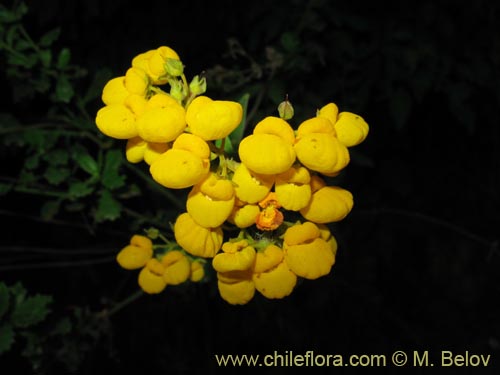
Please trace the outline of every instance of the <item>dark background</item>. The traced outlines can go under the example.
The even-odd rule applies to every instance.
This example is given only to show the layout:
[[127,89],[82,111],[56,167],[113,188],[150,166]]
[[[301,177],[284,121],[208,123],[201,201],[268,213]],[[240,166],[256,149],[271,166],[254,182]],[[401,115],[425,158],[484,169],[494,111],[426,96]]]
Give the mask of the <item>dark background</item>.
[[[341,185],[354,193],[355,207],[347,218],[331,227],[339,243],[337,262],[330,275],[318,280],[302,282],[288,298],[271,302],[258,296],[246,306],[230,306],[219,298],[213,284],[168,290],[159,296],[145,296],[110,318],[107,334],[87,349],[79,374],[108,372],[147,373],[218,373],[213,354],[265,354],[281,351],[353,354],[390,354],[396,350],[428,350],[437,364],[440,350],[492,355],[489,369],[462,368],[460,373],[496,373],[500,365],[500,293],[498,235],[500,152],[499,112],[500,8],[495,1],[479,1],[462,5],[454,1],[401,2],[397,5],[374,3],[326,1],[218,2],[186,1],[141,2],[120,0],[111,2],[54,0],[30,3],[29,27],[34,34],[60,25],[63,30],[60,43],[70,47],[75,59],[91,73],[104,66],[121,75],[136,54],[166,44],[178,51],[190,76],[219,64],[231,65],[226,56],[228,38],[236,38],[256,60],[262,59],[266,47],[279,45],[283,33],[297,31],[308,66],[282,68],[274,77],[262,77],[270,94],[263,99],[258,113],[269,114],[276,108],[273,93],[289,94],[299,119],[313,115],[316,109],[333,100],[341,109],[361,114],[371,126],[367,141],[353,149],[353,161],[341,177]],[[111,300],[124,298],[136,290],[135,276],[119,269],[113,261],[100,265],[1,272],[0,278],[10,282],[22,280],[31,292],[53,294],[59,313],[75,305],[87,305],[96,311]],[[7,245],[17,244],[47,247],[90,246],[119,250],[128,235],[109,235],[105,230],[90,234],[83,229],[62,228],[20,218],[9,218],[4,225]],[[209,96],[235,97],[237,90],[229,91],[209,80]],[[40,203],[24,196],[14,196],[2,206],[10,208]],[[319,46],[321,59],[307,49]],[[329,368],[329,373],[343,373],[346,369]],[[286,368],[273,368],[273,373],[285,373]],[[443,373],[455,373],[453,369],[438,369]],[[112,230],[127,231],[117,225]]]

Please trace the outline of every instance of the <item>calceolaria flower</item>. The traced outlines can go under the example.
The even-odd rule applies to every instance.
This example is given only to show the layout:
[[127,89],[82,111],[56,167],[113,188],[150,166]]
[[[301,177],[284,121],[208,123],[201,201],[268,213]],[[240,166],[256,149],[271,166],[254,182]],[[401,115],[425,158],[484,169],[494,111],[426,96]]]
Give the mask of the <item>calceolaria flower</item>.
[[[269,299],[280,299],[291,295],[301,279],[314,280],[329,274],[337,256],[337,242],[328,225],[342,220],[351,212],[354,202],[352,192],[337,184],[337,177],[350,163],[350,148],[358,145],[366,139],[369,129],[367,122],[357,114],[341,110],[332,101],[318,109],[314,115],[297,124],[292,122],[295,111],[287,96],[278,107],[277,116],[269,115],[256,121],[255,125],[247,123],[246,108],[236,101],[215,99],[206,95],[207,81],[202,73],[187,80],[184,64],[175,50],[165,45],[139,54],[132,59],[131,66],[105,84],[101,96],[103,105],[96,113],[95,123],[101,133],[122,143],[126,161],[146,170],[157,187],[171,190],[167,196],[182,201],[182,208],[165,227],[169,233],[165,235],[155,228],[146,229],[146,235],[134,235],[116,256],[117,263],[125,270],[137,270],[138,284],[145,293],[157,294],[181,284],[214,281],[215,274],[220,297],[230,305],[248,304],[256,295]],[[155,198],[161,208],[171,212],[172,208]]]

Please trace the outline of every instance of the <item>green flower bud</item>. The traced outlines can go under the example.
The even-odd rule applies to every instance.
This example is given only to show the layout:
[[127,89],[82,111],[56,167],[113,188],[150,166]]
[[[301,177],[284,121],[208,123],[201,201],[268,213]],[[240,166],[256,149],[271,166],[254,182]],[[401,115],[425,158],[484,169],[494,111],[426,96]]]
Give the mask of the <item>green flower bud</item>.
[[183,84],[180,80],[175,79],[171,79],[170,78],[169,83],[171,87],[170,91],[170,95],[180,103],[187,95],[186,91]]
[[168,75],[175,77],[181,76],[183,73],[184,66],[180,60],[175,59],[171,58],[167,58],[166,60],[165,69]]
[[205,77],[201,77],[197,75],[194,77],[189,85],[190,92],[195,95],[200,95],[206,92],[207,85]]
[[282,102],[280,103],[278,107],[279,117],[284,120],[288,120],[292,118],[294,114],[294,109],[292,105],[288,100],[288,98],[287,98]]

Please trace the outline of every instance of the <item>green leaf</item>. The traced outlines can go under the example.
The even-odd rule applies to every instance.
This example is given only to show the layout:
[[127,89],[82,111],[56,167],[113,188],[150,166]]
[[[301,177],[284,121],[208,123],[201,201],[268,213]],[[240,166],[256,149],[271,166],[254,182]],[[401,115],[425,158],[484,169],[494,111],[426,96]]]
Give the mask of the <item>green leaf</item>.
[[47,68],[51,66],[50,65],[52,61],[52,54],[51,50],[41,50],[39,53],[39,57],[43,67]]
[[10,287],[10,292],[11,294],[14,298],[15,304],[17,304],[21,302],[25,299],[26,295],[26,290],[23,285],[19,282],[17,282],[17,283]]
[[61,167],[49,166],[46,170],[43,176],[50,184],[54,185],[58,185],[69,178],[71,174],[71,171],[67,168]]
[[40,210],[40,215],[43,220],[51,220],[59,211],[61,203],[61,200],[51,200],[49,201],[45,201]]
[[59,38],[61,31],[59,27],[48,32],[41,37],[39,42],[40,46],[44,47],[48,47],[52,45],[53,42]]
[[14,342],[14,338],[15,334],[13,329],[11,325],[7,323],[0,326],[0,355],[5,352],[9,350]]
[[4,282],[0,283],[0,320],[7,311],[9,306],[9,291]]
[[40,155],[38,153],[30,156],[25,159],[25,163],[24,164],[25,168],[30,169],[34,169],[38,167],[40,159]]
[[61,75],[58,79],[56,85],[56,87],[55,96],[58,101],[65,103],[69,103],[74,95],[74,90],[71,84],[66,75]]
[[63,149],[54,149],[49,152],[43,156],[44,160],[48,162],[51,165],[56,166],[67,165],[68,163],[69,158],[69,154],[67,150]]
[[119,168],[122,164],[123,158],[122,152],[119,150],[109,150],[105,156],[104,166],[102,174],[102,185],[110,190],[113,190],[121,187],[125,185],[125,176],[119,174]]
[[95,218],[97,222],[102,222],[107,220],[111,221],[116,219],[120,217],[122,205],[116,200],[114,198],[109,190],[104,190],[101,195],[100,200],[99,198],[97,210],[95,214]]
[[0,196],[7,194],[8,192],[12,190],[13,185],[11,184],[4,183],[0,182]]
[[83,149],[79,149],[78,151],[73,154],[73,158],[78,164],[81,168],[92,176],[99,176],[99,167],[96,161],[87,151]]
[[11,317],[11,322],[15,327],[26,328],[36,324],[44,320],[50,311],[48,306],[52,301],[52,297],[47,295],[34,295],[36,296],[28,297],[14,307]]
[[87,182],[75,182],[70,184],[68,192],[70,196],[70,198],[74,199],[79,198],[86,196],[90,194],[94,191],[94,186],[91,185]]
[[58,69],[63,69],[67,67],[70,61],[71,57],[71,53],[69,49],[67,48],[63,48],[59,53],[57,61],[57,65],[56,65]]

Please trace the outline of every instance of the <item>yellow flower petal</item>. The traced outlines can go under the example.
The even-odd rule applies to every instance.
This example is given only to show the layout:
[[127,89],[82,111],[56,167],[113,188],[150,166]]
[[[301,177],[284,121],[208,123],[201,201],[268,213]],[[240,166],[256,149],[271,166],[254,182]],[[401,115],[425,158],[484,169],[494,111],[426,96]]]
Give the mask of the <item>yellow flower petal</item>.
[[104,104],[107,105],[119,104],[123,104],[127,96],[130,95],[129,91],[125,87],[125,76],[119,76],[121,77],[116,77],[108,81],[105,85],[103,89],[101,98]]
[[250,203],[256,203],[264,199],[271,189],[274,182],[274,177],[272,176],[261,175],[250,170],[242,163],[237,167],[233,176],[232,180],[235,185],[235,192],[237,197],[242,201]]
[[335,127],[339,141],[347,147],[355,146],[359,144],[364,141],[367,136],[369,131],[369,127],[365,120],[360,116],[353,113],[347,112],[341,112],[338,117]]
[[144,111],[138,118],[136,124],[138,133],[141,138],[149,142],[165,143],[173,141],[183,132],[186,126],[185,119],[185,111],[180,105],[176,104],[175,106],[170,106],[163,108],[151,108]]
[[187,109],[186,120],[192,133],[199,136],[205,140],[211,140],[222,139],[229,135],[241,122],[243,113],[242,106],[238,102],[213,100],[205,96],[197,96],[191,103]]
[[303,167],[296,168],[292,167],[286,172],[277,176],[276,175],[275,191],[277,199],[281,206],[288,210],[297,211],[306,206],[309,202],[311,195],[310,175],[307,169]]
[[233,211],[228,220],[235,225],[240,228],[246,228],[251,226],[255,224],[257,218],[260,213],[260,209],[257,205],[253,204],[248,204],[241,207],[235,207]]
[[298,158],[301,163],[309,169],[320,173],[331,174],[340,171],[348,164],[350,159],[347,148],[336,138],[330,134],[322,133],[310,133],[302,136],[294,146]]
[[308,279],[316,279],[329,273],[335,261],[335,256],[331,248],[330,244],[321,238],[316,238],[311,242],[294,245],[288,245],[284,242],[285,260],[291,271],[298,276]]
[[177,285],[187,281],[190,275],[191,271],[191,265],[188,259],[182,252],[177,250],[173,250],[164,255],[161,261],[162,265],[166,268],[163,274],[163,278],[167,285]]
[[125,106],[131,110],[136,117],[136,118],[141,115],[144,111],[146,107],[147,103],[147,100],[142,96],[135,94],[131,94],[126,97],[126,98],[124,102]]
[[166,288],[166,283],[163,278],[162,274],[157,272],[157,270],[151,268],[148,263],[141,271],[138,276],[138,282],[139,286],[143,289],[143,291],[149,294],[157,294],[162,292]]
[[254,296],[255,292],[255,288],[254,284],[252,280],[243,280],[238,282],[229,284],[224,282],[218,281],[218,288],[221,298],[230,304],[235,305],[242,305],[248,303]]
[[120,266],[125,269],[130,270],[137,269],[143,267],[152,256],[152,251],[148,251],[143,248],[131,245],[128,245],[121,250],[117,255],[116,259]]
[[125,79],[124,84],[128,92],[142,96],[145,96],[149,87],[150,81],[148,76],[146,72],[142,69],[136,67],[132,67],[127,70],[125,75]]
[[204,278],[205,274],[203,263],[195,260],[196,261],[191,262],[191,268],[190,281],[194,282],[198,282],[202,280]]
[[253,134],[246,137],[240,142],[239,149],[239,156],[241,161],[251,170],[257,173],[268,175],[272,175],[282,173],[288,170],[294,164],[296,155],[293,146],[278,136],[273,134]]
[[210,149],[208,145],[204,140],[197,136],[192,134],[187,133],[183,133],[174,141],[172,148],[185,150],[190,152],[202,159],[208,162],[210,157]]
[[170,149],[170,145],[166,143],[162,143],[148,142],[146,148],[144,152],[144,161],[149,165],[151,165],[159,156],[163,154]]
[[218,272],[241,271],[247,270],[253,266],[256,256],[254,248],[249,245],[241,250],[234,253],[229,253],[225,252],[219,253],[213,258],[212,263],[213,268]]
[[210,163],[207,159],[204,160],[191,152],[185,150],[173,148],[158,156],[150,166],[150,172],[154,180],[167,188],[178,189],[186,188],[194,185],[204,179],[209,172]]
[[278,117],[268,116],[259,122],[255,127],[252,134],[272,134],[277,136],[287,143],[291,145],[295,144],[295,136],[293,128],[284,120]]
[[223,240],[223,233],[221,228],[206,228],[198,225],[188,213],[182,213],[177,219],[174,226],[174,233],[177,243],[185,250],[192,255],[207,258],[212,258],[221,248]]
[[257,253],[256,256],[254,268],[254,273],[260,273],[268,271],[274,268],[281,263],[284,257],[283,250],[278,247],[279,246],[273,245],[268,245],[264,250]]
[[265,297],[271,299],[281,299],[291,294],[297,282],[297,276],[289,268],[286,262],[282,262],[270,271],[253,274],[253,281],[256,289]]
[[96,124],[99,130],[104,134],[110,137],[118,139],[129,139],[138,136],[137,128],[136,127],[134,114],[123,104],[112,104],[102,108],[97,112],[96,119]]
[[130,138],[127,142],[126,147],[126,159],[131,163],[138,163],[143,161],[146,148],[147,148],[147,143],[139,137]]
[[329,134],[334,137],[336,136],[336,132],[332,122],[325,118],[321,117],[316,117],[314,118],[308,119],[300,124],[297,130],[297,138],[301,139],[300,138],[308,134],[316,133],[320,133]]
[[179,104],[173,97],[168,94],[163,92],[160,92],[150,97],[146,104],[146,109],[159,108],[166,108],[179,105]]
[[317,115],[318,117],[322,117],[328,119],[333,125],[336,123],[339,111],[338,106],[334,103],[328,103],[328,104],[324,106],[318,111]]
[[331,186],[326,186],[313,193],[313,194],[309,203],[307,206],[300,210],[300,212],[304,218],[313,222],[322,224],[339,221],[345,218],[351,210],[353,206],[353,195],[348,191],[339,187]]

